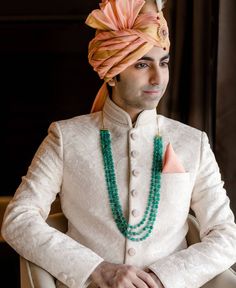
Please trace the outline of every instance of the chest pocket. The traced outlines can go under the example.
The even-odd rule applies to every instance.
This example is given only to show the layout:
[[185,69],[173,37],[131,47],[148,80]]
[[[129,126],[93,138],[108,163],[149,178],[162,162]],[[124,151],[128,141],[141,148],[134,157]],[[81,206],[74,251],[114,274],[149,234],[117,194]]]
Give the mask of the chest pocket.
[[190,179],[190,173],[189,172],[185,173],[162,173],[161,178],[160,202],[159,210],[161,215],[169,218],[173,218],[173,221],[176,221],[180,215],[183,215],[189,212],[190,204],[191,199],[192,187]]

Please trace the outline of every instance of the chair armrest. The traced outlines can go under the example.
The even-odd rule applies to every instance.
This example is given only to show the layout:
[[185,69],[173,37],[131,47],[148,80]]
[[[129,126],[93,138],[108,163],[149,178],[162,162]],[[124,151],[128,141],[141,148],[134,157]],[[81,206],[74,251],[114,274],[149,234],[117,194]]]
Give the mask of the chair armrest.
[[52,275],[42,268],[21,257],[20,258],[20,274],[21,287],[24,288],[46,288],[44,287],[51,288],[56,288],[55,281],[54,277]]
[[205,284],[202,288],[235,288],[236,286],[236,273],[233,269],[229,269],[224,272],[220,274],[214,278],[210,281]]

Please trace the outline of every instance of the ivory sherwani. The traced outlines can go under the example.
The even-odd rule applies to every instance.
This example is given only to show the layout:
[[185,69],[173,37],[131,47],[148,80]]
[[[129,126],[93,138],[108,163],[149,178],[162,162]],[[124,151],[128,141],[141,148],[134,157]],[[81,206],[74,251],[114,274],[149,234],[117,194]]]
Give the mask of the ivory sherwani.
[[[130,224],[135,224],[143,217],[150,186],[153,145],[153,139],[159,129],[164,141],[164,148],[170,142],[178,158],[185,168],[186,173],[162,173],[159,209],[153,232],[147,240],[140,242],[133,242],[124,238],[117,228],[112,216],[106,186],[99,136],[99,130],[102,126],[102,113],[98,112],[54,123],[50,126],[48,135],[39,148],[13,200],[8,207],[2,232],[5,239],[20,254],[41,266],[69,287],[84,287],[88,285],[87,279],[95,268],[103,259],[115,263],[124,263],[138,266],[142,268],[148,267],[156,273],[166,288],[192,288],[199,287],[219,273],[231,266],[236,260],[236,228],[233,214],[229,207],[229,200],[222,186],[219,170],[205,133],[175,121],[156,114],[155,110],[141,112],[133,128],[129,115],[117,106],[108,98],[103,113],[105,126],[111,133],[115,168],[121,201],[124,212]],[[45,222],[56,194],[59,193],[63,211],[68,220],[69,226],[67,236],[48,226]],[[187,248],[185,237],[188,229],[186,220],[191,206],[200,222],[202,242]]]

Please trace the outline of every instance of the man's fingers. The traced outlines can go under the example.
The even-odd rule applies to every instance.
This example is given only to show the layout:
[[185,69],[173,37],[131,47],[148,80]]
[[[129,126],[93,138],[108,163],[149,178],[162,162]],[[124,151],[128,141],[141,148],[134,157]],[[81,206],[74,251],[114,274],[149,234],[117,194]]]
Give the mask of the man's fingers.
[[132,282],[127,281],[126,283],[117,283],[112,287],[121,288],[138,288],[136,286],[131,283]]
[[139,271],[137,271],[137,276],[144,281],[149,288],[158,288],[158,286],[156,282],[154,280],[148,273],[141,270]]
[[96,286],[94,287],[99,288],[108,288],[112,287],[108,285],[103,281],[99,282],[101,283],[96,283]]
[[111,285],[111,287],[118,288],[149,288],[149,287],[141,278],[137,276],[137,269],[134,267],[133,267],[129,266],[131,267],[126,267],[127,269],[119,271],[118,272],[116,276],[115,276],[113,280],[114,280],[113,285]]
[[137,276],[136,278],[132,280],[132,281],[135,286],[135,287],[140,288],[149,288],[149,285],[143,280],[141,278]]
[[158,288],[159,286],[151,276],[146,272],[136,267],[130,265],[120,264],[114,264],[104,261],[97,267],[91,275],[92,281],[97,287],[104,288]]

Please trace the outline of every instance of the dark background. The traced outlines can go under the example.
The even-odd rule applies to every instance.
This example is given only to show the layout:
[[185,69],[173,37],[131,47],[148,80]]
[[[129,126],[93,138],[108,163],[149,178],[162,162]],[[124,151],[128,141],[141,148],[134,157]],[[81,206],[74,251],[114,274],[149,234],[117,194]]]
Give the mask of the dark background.
[[[0,196],[13,196],[22,176],[26,174],[27,169],[37,148],[47,133],[47,128],[52,121],[64,119],[89,112],[94,98],[102,82],[87,62],[87,47],[94,34],[94,30],[86,26],[84,22],[89,12],[98,6],[99,0],[53,0],[49,1],[9,0],[0,2],[0,81],[2,153],[1,161],[2,169]],[[226,189],[231,200],[232,209],[236,214],[236,198],[235,194],[236,182],[236,154],[235,150],[236,134],[236,84],[234,71],[236,66],[235,48],[236,0],[169,0],[164,11],[169,24],[171,43],[170,82],[165,96],[158,107],[158,112],[207,132],[221,170]],[[4,267],[1,272],[5,277],[9,287],[19,287],[18,256],[6,243],[0,243],[1,263]]]
[[[12,196],[26,171],[38,146],[46,135],[49,124],[53,121],[67,118],[82,114],[89,113],[91,104],[101,82],[87,62],[87,48],[89,40],[93,37],[94,31],[84,24],[87,14],[97,6],[98,1],[47,1],[9,0],[0,2],[0,87],[1,115],[2,155],[1,159],[2,171],[0,196]],[[19,258],[16,252],[5,242],[0,242],[1,283],[5,283],[6,287],[13,288],[20,287],[19,266]]]
[[12,1],[0,5],[0,53],[1,60],[0,71],[0,91],[2,104],[3,160],[4,174],[0,191],[1,195],[13,195],[33,156],[39,144],[46,135],[50,122],[57,120],[71,117],[81,114],[89,113],[91,104],[101,82],[97,75],[93,72],[87,61],[87,48],[89,40],[93,37],[95,31],[83,24],[90,9],[97,7],[97,1],[67,1],[65,5],[64,1],[35,1]]

